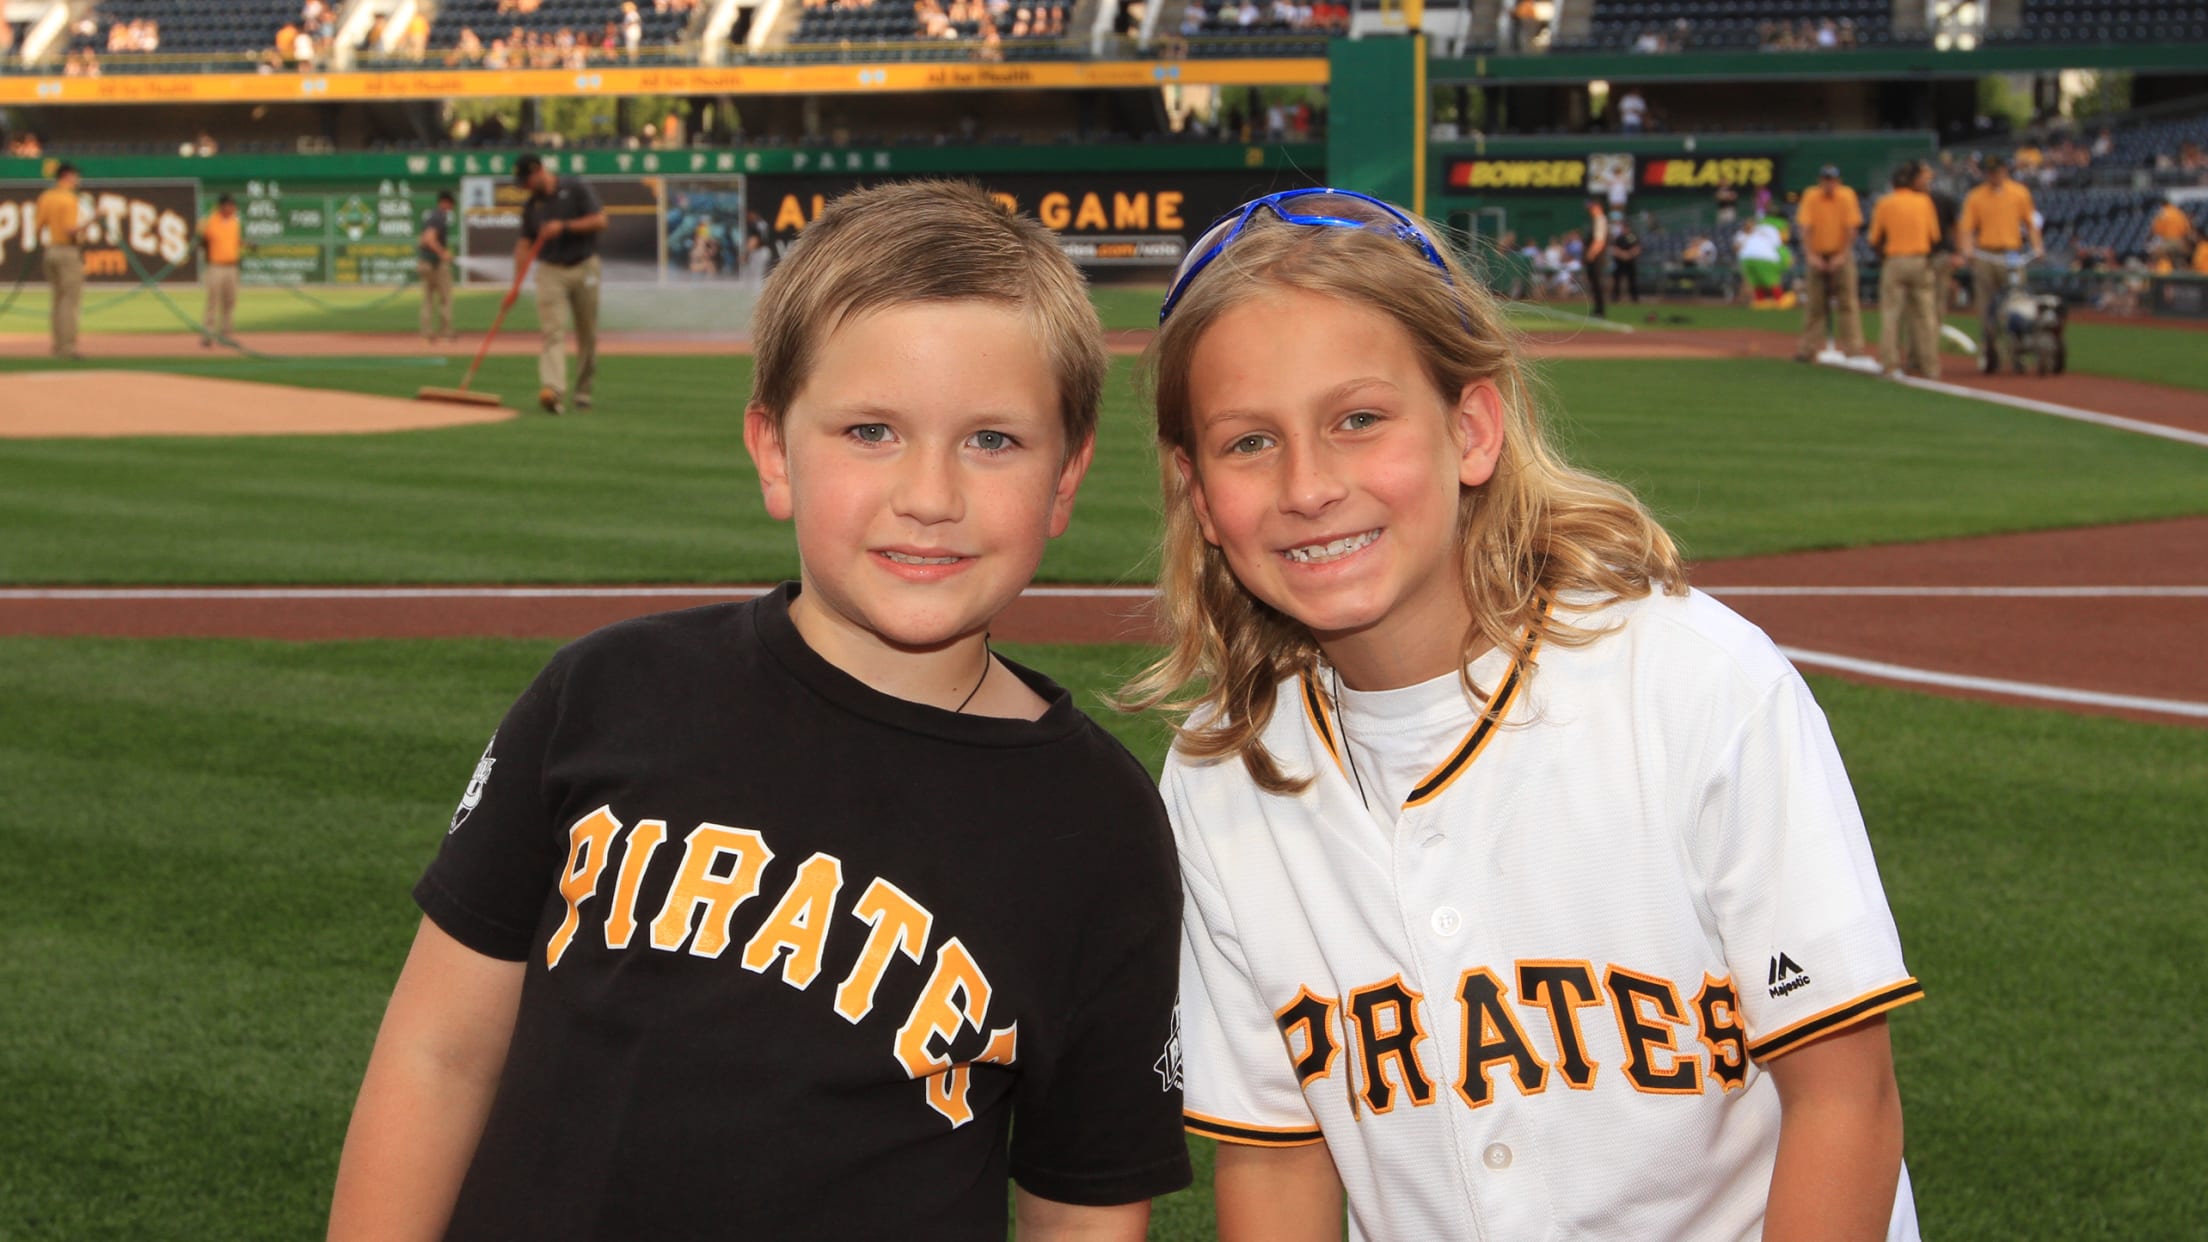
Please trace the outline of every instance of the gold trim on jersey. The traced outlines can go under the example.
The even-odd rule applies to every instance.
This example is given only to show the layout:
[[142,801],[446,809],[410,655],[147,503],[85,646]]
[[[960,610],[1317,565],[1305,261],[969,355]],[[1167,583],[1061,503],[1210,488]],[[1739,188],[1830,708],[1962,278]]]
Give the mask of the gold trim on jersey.
[[1824,1035],[1924,997],[1923,985],[1912,977],[1798,1021],[1750,1045],[1748,1051],[1750,1056],[1759,1061],[1782,1054]]
[[1303,702],[1307,717],[1316,735],[1346,780],[1348,775],[1328,714],[1324,699],[1308,672],[1302,675]]
[[[1408,810],[1434,800],[1476,760],[1514,704],[1530,672],[1540,644],[1537,632],[1527,637],[1480,718],[1443,762],[1429,772],[1411,792],[1402,809]],[[1303,706],[1314,733],[1345,778],[1349,777],[1337,728],[1326,699],[1310,673],[1301,676]],[[1544,617],[1549,609],[1545,600],[1539,609]]]
[[1250,1146],[1275,1147],[1292,1147],[1313,1145],[1324,1141],[1323,1132],[1316,1127],[1272,1127],[1224,1120],[1184,1110],[1184,1127],[1188,1132],[1221,1141]]

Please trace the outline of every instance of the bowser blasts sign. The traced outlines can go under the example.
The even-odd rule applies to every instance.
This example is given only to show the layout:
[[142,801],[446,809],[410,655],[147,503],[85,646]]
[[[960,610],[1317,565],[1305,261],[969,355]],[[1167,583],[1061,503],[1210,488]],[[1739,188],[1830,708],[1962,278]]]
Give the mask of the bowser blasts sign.
[[[81,248],[88,282],[133,283],[157,275],[163,282],[188,283],[198,280],[194,233],[197,216],[198,185],[195,181],[86,181],[78,187]],[[0,182],[0,284],[12,285],[43,279],[42,238],[37,235],[35,204],[50,182]]]

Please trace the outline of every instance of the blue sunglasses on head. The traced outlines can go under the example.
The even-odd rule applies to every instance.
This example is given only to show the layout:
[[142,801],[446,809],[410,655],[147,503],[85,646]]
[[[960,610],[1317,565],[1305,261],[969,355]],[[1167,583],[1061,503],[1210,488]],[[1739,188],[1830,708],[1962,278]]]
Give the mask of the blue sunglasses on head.
[[[1303,226],[1354,228],[1386,233],[1414,245],[1450,284],[1454,284],[1445,260],[1423,226],[1393,205],[1363,193],[1328,187],[1310,187],[1278,192],[1254,199],[1220,217],[1200,236],[1176,272],[1158,316],[1161,327],[1195,278],[1243,232],[1260,208],[1268,210],[1284,223]],[[1337,213],[1355,210],[1357,203],[1378,211],[1383,218],[1358,218]]]

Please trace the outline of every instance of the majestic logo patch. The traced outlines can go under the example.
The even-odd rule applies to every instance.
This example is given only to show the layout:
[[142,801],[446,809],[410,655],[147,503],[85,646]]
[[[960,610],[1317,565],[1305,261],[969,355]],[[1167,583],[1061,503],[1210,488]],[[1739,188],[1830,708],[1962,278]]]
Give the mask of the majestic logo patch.
[[1180,1034],[1181,1022],[1179,1003],[1177,998],[1171,1018],[1170,1032],[1161,1056],[1154,1064],[1154,1069],[1161,1077],[1161,1092],[1171,1092],[1183,1089],[1183,1068],[1182,1045]]
[[448,833],[458,830],[481,801],[489,778],[496,761],[492,754],[496,739],[494,733],[474,770],[472,777],[454,813]]
[[1806,987],[1811,983],[1811,978],[1805,970],[1782,951],[1771,958],[1767,980],[1767,989],[1770,997],[1776,999]]

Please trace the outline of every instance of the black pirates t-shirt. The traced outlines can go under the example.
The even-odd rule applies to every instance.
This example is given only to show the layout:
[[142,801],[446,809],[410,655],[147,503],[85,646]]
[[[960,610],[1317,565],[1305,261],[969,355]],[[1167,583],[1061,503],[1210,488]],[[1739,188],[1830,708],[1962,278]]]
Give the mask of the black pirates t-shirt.
[[447,1236],[458,1238],[1002,1239],[1008,1176],[1045,1199],[1095,1205],[1135,1202],[1188,1185],[1175,1006],[1180,896],[1169,828],[1149,777],[1130,755],[1043,676],[1009,664],[1050,706],[1036,722],[960,715],[882,695],[820,659],[793,628],[788,585],[757,601],[652,616],[612,626],[563,649],[512,707],[485,752],[416,900],[441,929],[478,952],[528,964],[511,1049]]

